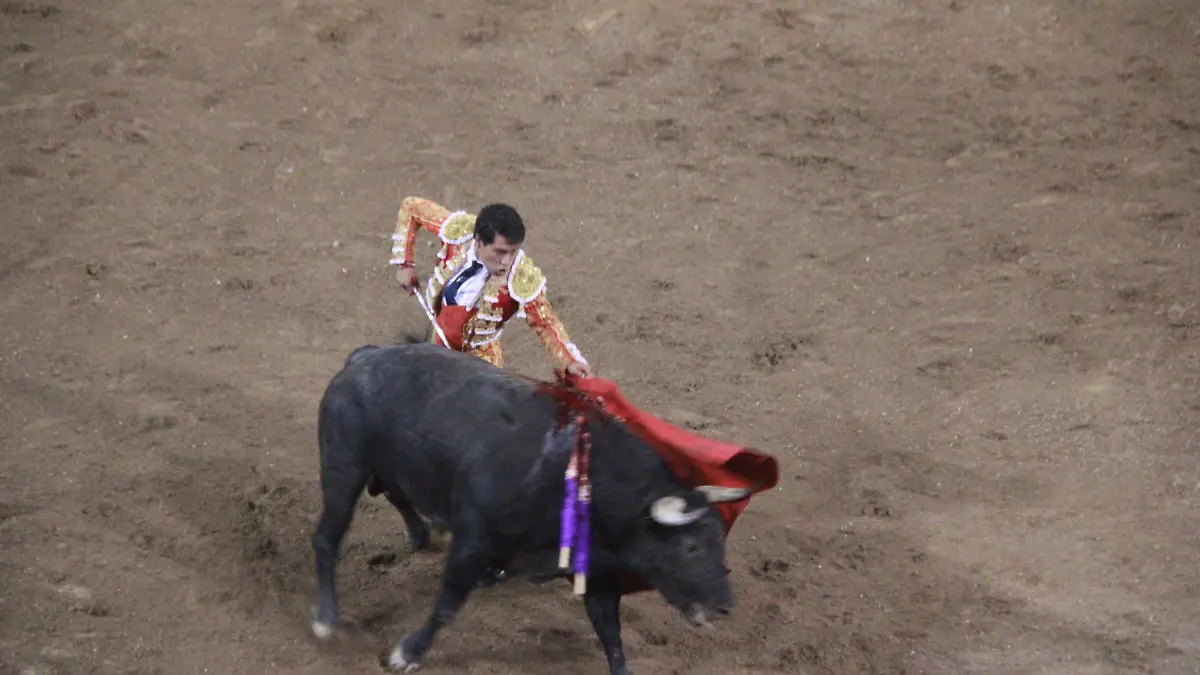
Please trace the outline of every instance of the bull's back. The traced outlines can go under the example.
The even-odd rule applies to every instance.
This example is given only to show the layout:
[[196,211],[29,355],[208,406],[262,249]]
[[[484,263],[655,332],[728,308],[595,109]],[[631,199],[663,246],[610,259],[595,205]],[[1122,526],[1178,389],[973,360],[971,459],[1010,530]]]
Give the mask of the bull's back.
[[553,422],[553,402],[534,395],[533,386],[478,358],[426,343],[358,349],[329,387],[343,406],[352,401],[353,414],[342,415],[360,425],[361,460],[372,475],[391,489],[399,490],[423,514],[449,519],[454,492],[466,490],[493,497],[527,474],[539,456],[545,431]]

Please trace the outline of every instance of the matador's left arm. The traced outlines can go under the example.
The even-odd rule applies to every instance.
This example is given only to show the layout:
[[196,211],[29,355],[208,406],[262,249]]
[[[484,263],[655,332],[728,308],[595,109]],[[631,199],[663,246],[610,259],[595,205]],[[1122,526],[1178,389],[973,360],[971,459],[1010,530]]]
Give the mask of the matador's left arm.
[[555,313],[543,289],[529,302],[524,307],[525,316],[528,323],[537,335],[550,355],[556,371],[562,372],[573,363],[587,365],[588,363],[570,337],[564,326]]
[[588,364],[556,315],[546,295],[546,277],[527,255],[522,252],[515,263],[509,282],[509,290],[512,296],[521,306],[521,313],[548,351],[556,371],[562,374],[572,363]]

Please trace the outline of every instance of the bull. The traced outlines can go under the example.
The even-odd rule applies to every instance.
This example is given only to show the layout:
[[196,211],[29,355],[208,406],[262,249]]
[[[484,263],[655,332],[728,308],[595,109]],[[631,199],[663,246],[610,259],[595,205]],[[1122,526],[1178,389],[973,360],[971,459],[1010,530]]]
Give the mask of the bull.
[[[451,623],[484,573],[493,566],[540,583],[566,573],[558,571],[560,509],[565,491],[563,477],[572,451],[575,435],[556,431],[556,401],[537,393],[535,385],[475,357],[429,343],[357,347],[327,386],[319,407],[318,429],[323,510],[313,535],[318,603],[312,629],[317,638],[328,638],[340,625],[335,569],[340,546],[364,488],[384,494],[405,520],[410,548],[421,549],[430,546],[430,524],[451,534],[439,597],[423,625],[397,642],[383,665],[406,673],[418,667],[440,629]],[[705,486],[693,489],[681,482],[653,449],[617,420],[596,415],[586,423],[591,436],[591,562],[583,605],[607,658],[610,675],[628,675],[619,616],[623,579],[637,574],[694,626],[708,625],[708,618],[729,613],[735,602],[725,563],[723,521],[711,504],[746,499],[751,490]]]

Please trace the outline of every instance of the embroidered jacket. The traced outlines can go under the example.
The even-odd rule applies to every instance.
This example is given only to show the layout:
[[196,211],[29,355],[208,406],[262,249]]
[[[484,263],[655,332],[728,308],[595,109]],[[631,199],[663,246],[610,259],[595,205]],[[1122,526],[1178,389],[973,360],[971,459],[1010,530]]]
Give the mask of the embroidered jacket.
[[[506,279],[488,279],[474,306],[463,312],[445,313],[442,306],[442,290],[469,259],[473,259],[474,215],[461,211],[453,212],[427,199],[408,197],[402,202],[393,239],[391,264],[412,264],[417,232],[424,230],[438,236],[442,243],[437,263],[424,291],[426,299],[452,345],[502,367],[499,339],[508,320],[514,316],[525,319],[547,349],[556,369],[561,371],[574,362],[587,363],[556,315],[546,295],[546,280],[542,272],[523,251],[519,251]],[[433,341],[442,344],[435,331]]]

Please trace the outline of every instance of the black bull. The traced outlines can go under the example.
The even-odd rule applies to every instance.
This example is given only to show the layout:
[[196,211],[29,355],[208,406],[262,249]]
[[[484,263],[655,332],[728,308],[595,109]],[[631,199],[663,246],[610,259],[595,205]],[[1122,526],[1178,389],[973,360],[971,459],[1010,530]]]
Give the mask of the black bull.
[[[357,348],[328,386],[320,404],[318,422],[323,512],[313,537],[319,602],[313,632],[324,639],[340,624],[334,571],[341,541],[350,526],[358,498],[369,482],[373,493],[384,492],[406,521],[410,547],[428,547],[431,532],[424,519],[452,533],[441,589],[435,608],[423,626],[397,643],[386,664],[393,669],[409,671],[418,665],[440,628],[452,621],[489,565],[504,565],[509,571],[541,582],[558,575],[560,509],[564,496],[564,475],[575,437],[567,432],[548,440],[556,425],[556,401],[536,392],[535,386],[477,358],[427,343]],[[591,435],[591,559],[584,605],[605,652],[612,675],[628,675],[620,634],[621,577],[638,574],[694,625],[705,625],[707,616],[727,613],[735,602],[725,566],[723,522],[709,503],[746,499],[750,490],[707,487],[691,489],[678,480],[652,448],[617,421],[595,415],[586,423]]]

